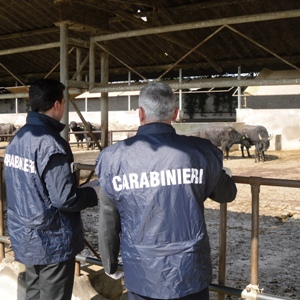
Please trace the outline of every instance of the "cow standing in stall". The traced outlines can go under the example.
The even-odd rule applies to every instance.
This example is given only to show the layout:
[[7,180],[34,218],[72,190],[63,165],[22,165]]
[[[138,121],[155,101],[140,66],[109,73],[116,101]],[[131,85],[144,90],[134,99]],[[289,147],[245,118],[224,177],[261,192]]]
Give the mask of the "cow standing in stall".
[[69,125],[70,130],[75,133],[75,138],[77,142],[77,146],[79,149],[79,144],[80,142],[82,149],[83,147],[83,141],[85,137],[84,133],[79,133],[81,132],[85,131],[84,130],[79,124],[74,121],[71,121]]
[[250,144],[248,139],[234,128],[230,126],[215,126],[204,129],[200,134],[200,137],[208,139],[216,146],[221,148],[224,153],[226,159],[229,159],[229,149],[235,144],[240,144],[246,147],[250,147]]
[[[0,126],[0,141],[5,141],[9,142],[12,138],[12,137],[8,135],[12,135],[16,128],[12,123],[1,123]],[[3,136],[6,135],[8,136]]]
[[[101,130],[101,126],[102,125],[98,124],[87,122],[87,126],[88,125],[90,129],[93,133],[97,140],[97,141],[101,141],[101,132],[93,132],[95,131],[99,131]],[[85,137],[87,144],[87,148],[90,149],[88,148],[94,149],[95,147],[95,143],[89,133],[85,133]],[[88,130],[87,128],[86,130]]]
[[255,162],[265,161],[265,152],[269,148],[270,144],[270,140],[272,137],[264,126],[258,125],[244,125],[241,129],[241,134],[244,134],[248,139],[250,143],[250,146],[245,145],[241,145],[242,158],[243,157],[245,157],[244,152],[244,147],[246,147],[248,157],[251,157],[249,150],[249,149],[253,144],[255,147]]

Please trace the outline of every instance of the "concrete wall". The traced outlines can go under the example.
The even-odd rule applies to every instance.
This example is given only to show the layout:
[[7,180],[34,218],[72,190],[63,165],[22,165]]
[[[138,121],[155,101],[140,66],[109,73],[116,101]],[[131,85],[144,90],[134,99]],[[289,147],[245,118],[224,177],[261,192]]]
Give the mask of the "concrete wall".
[[[138,108],[138,96],[130,96],[130,100],[129,102],[128,96],[119,96],[117,97],[109,97],[108,106],[109,111],[126,111],[134,109],[134,110]],[[92,112],[99,111],[100,109],[101,103],[100,99],[92,98],[85,100],[87,99],[80,99],[76,98],[75,101],[76,105],[77,105],[81,112]],[[71,103],[69,106],[69,111],[71,112],[75,112],[74,108],[73,107]]]
[[[115,129],[119,129],[123,126],[129,127],[125,129],[136,128],[139,124],[138,111],[133,110],[131,111],[123,111],[109,112],[109,125],[111,130]],[[0,123],[13,123],[14,125],[21,126],[25,124],[26,120],[27,113],[21,113],[17,114],[13,113],[9,113],[5,114],[0,114]],[[95,123],[101,123],[101,112],[82,112],[83,117],[88,121]],[[69,112],[69,121],[81,122],[80,118],[76,112]]]
[[[140,124],[138,114],[138,110],[134,110],[130,111],[109,111],[109,130],[119,130],[124,129],[129,130],[133,130],[137,129]],[[218,124],[218,125],[231,126],[235,127],[238,131],[240,125],[234,122],[217,122],[209,123],[202,120],[201,124],[197,122],[174,123],[174,127],[175,127],[179,134],[194,135],[198,135],[201,130],[206,127]],[[13,123],[14,125],[21,126],[25,124],[27,113],[20,113],[18,114],[0,114],[0,123]],[[86,121],[101,124],[101,112],[81,112]],[[81,122],[81,120],[76,112],[69,112],[69,122],[73,121],[77,122]]]
[[180,134],[187,135],[200,136],[200,134],[205,128],[214,126],[218,125],[225,126],[231,126],[238,130],[242,127],[243,123],[231,122],[210,122],[208,123],[203,122],[199,123],[174,123],[173,125],[176,130],[177,133]]
[[[30,109],[29,100],[20,98],[18,99],[4,99],[0,100],[0,119],[4,113],[14,113],[18,110],[18,113],[25,113]],[[138,108],[138,96],[131,96],[129,102],[128,96],[120,96],[116,97],[110,97],[108,103],[108,107],[109,111],[123,111],[130,110]],[[100,99],[90,98],[92,99],[75,99],[75,102],[80,111],[85,112],[85,111],[92,112],[96,112],[100,110],[100,106],[101,104]],[[73,106],[70,102],[69,109],[70,112],[76,112]]]
[[1,99],[0,102],[0,117],[1,119],[1,114],[8,113],[10,113],[18,111],[20,113],[24,113],[30,109],[30,106],[28,101],[24,99]]
[[[266,127],[268,131],[273,137],[270,142],[270,150],[300,150],[300,109],[241,109],[236,111],[237,118],[236,122],[192,123],[174,123],[174,126],[179,134],[194,135],[198,135],[201,130],[206,127],[218,124],[221,124],[234,127],[238,130],[243,124],[252,125],[261,125]],[[119,130],[124,129],[129,130],[133,130],[137,129],[139,125],[138,110],[134,110],[130,111],[109,111],[109,130]],[[26,117],[26,113],[20,114],[0,114],[0,123],[12,123],[19,126],[25,124]],[[101,124],[101,112],[81,112],[87,121]],[[81,121],[76,112],[69,112],[69,120],[79,122]],[[126,138],[126,134],[120,134],[116,139]]]
[[8,113],[4,114],[0,114],[0,123],[11,123],[15,125],[16,126],[20,126],[24,125],[26,121],[26,117],[27,113],[17,113],[19,114],[13,113]]
[[241,109],[236,111],[237,118],[237,122],[243,122],[248,125],[260,125],[264,126],[273,137],[270,141],[270,146],[269,150],[300,150],[300,109]]

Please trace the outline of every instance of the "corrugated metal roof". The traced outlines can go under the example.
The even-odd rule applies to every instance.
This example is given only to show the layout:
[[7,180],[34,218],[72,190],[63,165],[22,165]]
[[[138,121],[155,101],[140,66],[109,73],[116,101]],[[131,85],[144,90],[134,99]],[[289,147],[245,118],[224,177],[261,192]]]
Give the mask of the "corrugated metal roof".
[[[87,46],[91,37],[107,36],[107,41],[103,42],[109,50],[109,81],[126,81],[128,77],[128,70],[131,69],[131,79],[139,81],[141,77],[154,79],[162,76],[168,80],[178,76],[180,68],[183,76],[202,76],[207,77],[232,73],[237,73],[238,67],[245,73],[259,72],[263,67],[274,70],[299,69],[300,63],[300,0],[283,1],[265,0],[212,0],[208,1],[180,0],[171,1],[163,0],[148,1],[144,0],[29,0],[0,0],[0,86],[14,86],[17,81],[29,84],[35,80],[46,76],[59,78],[60,47],[59,49],[60,33],[59,23],[64,22],[69,25],[69,79],[76,73],[76,51],[80,48],[82,60],[89,55],[89,50]],[[96,81],[100,82],[100,48],[97,46],[96,59],[97,64]],[[81,73],[83,80],[89,75],[88,62],[83,68]],[[153,29],[154,33],[138,35],[138,31]],[[111,39],[117,32],[122,38]],[[184,24],[196,25],[192,29]],[[81,41],[79,46],[75,47],[76,41]]]

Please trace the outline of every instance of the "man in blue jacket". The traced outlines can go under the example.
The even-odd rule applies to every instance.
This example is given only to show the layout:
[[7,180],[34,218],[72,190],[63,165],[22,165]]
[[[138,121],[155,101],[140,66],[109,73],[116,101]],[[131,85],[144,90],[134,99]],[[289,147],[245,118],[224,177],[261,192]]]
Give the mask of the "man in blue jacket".
[[174,93],[168,85],[158,82],[149,84],[141,90],[139,98],[139,116],[141,125],[135,136],[115,144],[103,150],[97,159],[96,170],[100,183],[99,249],[106,274],[113,274],[117,271],[119,250],[121,247],[125,285],[128,290],[128,299],[166,299],[205,300],[209,299],[209,285],[212,280],[212,271],[209,240],[204,217],[204,201],[209,197],[218,202],[229,202],[235,199],[237,189],[231,177],[223,170],[223,153],[207,140],[195,137],[176,134],[171,122],[176,120],[178,110]]
[[26,265],[26,300],[33,299],[45,299],[66,300],[71,299],[74,279],[75,257],[84,247],[84,237],[80,213],[83,209],[97,205],[98,201],[97,190],[91,187],[78,188],[73,167],[73,156],[69,144],[59,135],[66,125],[60,123],[64,112],[64,100],[63,93],[65,86],[57,80],[43,79],[32,84],[29,90],[30,104],[32,111],[28,112],[26,123],[16,134],[6,149],[4,161],[5,167],[5,177],[8,206],[7,214],[9,235],[16,260]]

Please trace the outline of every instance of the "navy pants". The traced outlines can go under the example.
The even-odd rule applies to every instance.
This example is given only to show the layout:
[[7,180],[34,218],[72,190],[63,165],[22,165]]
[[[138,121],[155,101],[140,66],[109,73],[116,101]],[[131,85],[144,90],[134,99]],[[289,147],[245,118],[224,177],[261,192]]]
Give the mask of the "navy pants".
[[[209,300],[209,288],[207,288],[197,293],[193,294],[180,298],[173,299],[176,300]],[[155,299],[138,295],[129,291],[128,292],[128,300],[162,300],[160,299]]]
[[73,285],[74,281],[75,263],[75,257],[67,261],[58,263],[57,264],[43,265],[26,266],[26,284],[27,284],[25,300],[70,300],[72,296]]

